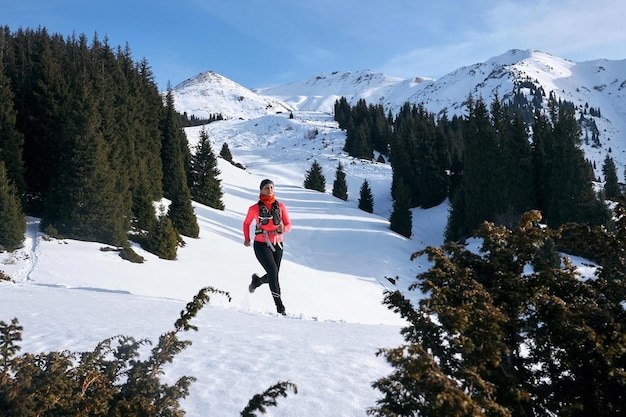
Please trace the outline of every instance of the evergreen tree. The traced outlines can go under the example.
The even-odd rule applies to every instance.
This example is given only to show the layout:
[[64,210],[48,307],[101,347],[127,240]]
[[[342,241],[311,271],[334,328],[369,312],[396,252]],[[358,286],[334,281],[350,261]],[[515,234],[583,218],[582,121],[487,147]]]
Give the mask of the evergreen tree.
[[389,143],[391,135],[391,125],[385,115],[385,111],[383,105],[368,105],[369,119],[371,123],[370,133],[373,149],[383,155],[388,155],[389,149]]
[[[38,32],[28,31],[18,32],[20,48],[16,54],[23,55],[24,71],[14,92],[16,97],[17,129],[24,134],[24,143],[23,154],[25,171],[24,176],[26,182],[29,199],[27,207],[40,217],[43,202],[49,190],[51,181],[58,176],[58,169],[62,159],[62,150],[68,147],[69,136],[65,129],[72,112],[80,111],[69,107],[71,93],[70,78],[78,75],[73,68],[64,68],[63,58],[67,55],[66,49],[77,49],[73,46],[69,48],[57,38],[51,38],[44,29]],[[75,58],[81,56],[77,51]]]
[[395,120],[393,132],[390,142],[390,155],[389,159],[392,167],[392,192],[397,189],[395,183],[401,180],[408,189],[411,207],[415,207],[419,205],[418,173],[417,154],[417,135],[416,119],[414,116],[413,109],[407,101],[401,108]]
[[173,226],[180,234],[193,238],[197,238],[199,234],[199,228],[192,204],[191,194],[188,184],[188,173],[191,174],[191,169],[186,169],[187,164],[186,160],[190,159],[187,139],[183,130],[178,124],[177,115],[175,110],[172,90],[168,86],[164,115],[161,121],[162,141],[161,155],[163,167],[163,195],[171,201],[167,215],[171,221]]
[[369,213],[373,213],[374,203],[373,195],[368,182],[366,178],[362,184],[360,188],[360,196],[358,202],[358,208]]
[[175,229],[182,235],[193,238],[197,238],[199,235],[199,227],[192,203],[191,196],[188,188],[182,188],[175,192],[171,200],[167,215],[170,219]]
[[[527,130],[521,115],[518,111],[512,116],[506,111],[503,116],[503,122],[498,131],[502,156],[502,188],[501,192],[502,198],[501,211],[496,215],[498,223],[513,227],[512,221],[517,222],[522,213],[536,207],[535,192],[533,178],[532,153]],[[507,216],[512,218],[507,220]]]
[[225,160],[231,163],[233,163],[233,157],[229,147],[227,143],[225,142],[224,142],[221,148],[220,152],[220,156]]
[[491,122],[488,109],[481,98],[475,102],[470,97],[468,106],[469,114],[463,136],[465,144],[463,159],[464,172],[461,184],[464,201],[465,213],[465,224],[469,230],[475,229],[484,221],[494,221],[497,213],[503,213],[501,193],[502,180],[501,171],[501,160],[496,132]]
[[605,197],[612,200],[621,195],[621,192],[617,176],[617,170],[614,162],[612,158],[607,154],[604,161],[602,169],[604,176],[604,187]]
[[150,195],[147,191],[148,187],[143,184],[136,185],[136,191],[133,195],[133,204],[134,226],[136,228],[143,231],[149,231],[153,229],[157,220],[155,211],[153,201],[149,196]]
[[364,99],[360,99],[352,110],[350,118],[346,122],[347,135],[345,144],[343,149],[351,156],[363,159],[372,160],[374,146],[371,127],[373,123],[372,116]]
[[183,187],[188,188],[186,164],[187,154],[190,154],[187,148],[187,140],[183,129],[179,126],[174,105],[174,100],[172,90],[168,87],[166,96],[164,113],[160,123],[162,136],[161,154],[163,173],[163,195],[170,200],[176,192]]
[[343,165],[339,161],[336,171],[336,176],[333,185],[332,195],[347,202],[348,196],[348,187],[346,181],[346,175],[343,168]]
[[326,192],[326,182],[325,177],[323,173],[321,165],[314,159],[310,168],[306,173],[303,185],[304,188],[314,190],[321,192]]
[[348,122],[351,118],[350,110],[351,112],[350,106],[346,98],[342,96],[341,98],[335,101],[334,108],[334,118],[338,123],[340,128],[346,129],[348,125]]
[[[101,120],[91,96],[92,91],[87,80],[88,74],[84,73],[73,78],[71,107],[74,111],[65,128],[70,147],[58,169],[59,175],[53,181],[45,202],[45,213],[41,223],[44,228],[48,225],[54,226],[61,235],[79,240],[96,241],[121,246],[127,243],[126,233],[130,228],[130,216],[123,210],[126,206],[121,200],[125,195],[116,186],[116,172],[111,168],[108,158],[110,149],[105,142],[100,130]],[[79,59],[75,64],[80,66]]]
[[20,200],[15,187],[7,175],[4,162],[0,160],[0,250],[12,251],[22,246],[26,229],[26,220],[22,210]]
[[447,195],[448,181],[447,171],[450,166],[450,159],[449,154],[442,131],[436,128],[436,126],[433,115],[427,113],[423,106],[419,106],[417,117],[419,121],[417,151],[417,184],[419,200],[417,202],[422,208],[430,208],[438,205],[443,202]]
[[[380,352],[395,370],[373,384],[383,394],[368,414],[376,416],[542,416],[546,415],[595,416],[623,415],[625,375],[614,370],[624,364],[625,337],[615,336],[623,333],[624,265],[624,244],[605,228],[571,225],[561,233],[538,225],[542,220],[538,211],[522,215],[519,226],[512,230],[485,222],[475,234],[482,246],[477,250],[449,242],[440,248],[427,248],[412,257],[427,256],[433,267],[419,275],[410,288],[422,292],[418,304],[412,302],[400,291],[386,292],[385,303],[410,323],[403,331],[405,343],[396,348],[384,349]],[[555,263],[551,254],[554,239],[559,247],[571,247],[576,244],[588,247],[590,242],[597,242],[603,254],[598,260],[597,277],[581,280],[579,272],[564,258]],[[618,225],[617,235],[623,234]]]
[[221,187],[221,181],[218,177],[221,173],[218,167],[217,159],[213,151],[206,129],[202,128],[199,142],[195,148],[195,152],[192,156],[191,163],[191,194],[193,200],[200,203],[219,210],[224,210],[225,206],[222,200],[223,193]]
[[563,106],[559,106],[553,93],[548,102],[550,118],[552,128],[547,137],[546,146],[546,164],[543,169],[545,176],[542,181],[545,185],[544,207],[542,209],[548,225],[556,227],[569,222],[584,223],[594,225],[606,224],[608,220],[608,213],[602,202],[598,200],[593,189],[594,174],[590,164],[584,157],[584,153],[580,148],[580,127],[576,121],[573,109]]
[[153,229],[149,231],[146,250],[156,255],[161,259],[172,260],[176,259],[178,245],[181,238],[173,225],[171,219],[163,213],[164,209],[161,207],[161,212],[156,221]]
[[24,141],[24,137],[16,128],[16,114],[13,102],[13,95],[9,80],[5,74],[3,60],[0,58],[0,160],[4,161],[7,178],[12,181],[17,190],[18,194],[24,191],[25,185],[23,174],[22,148]]
[[407,189],[403,182],[399,181],[396,186],[398,187],[394,193],[395,197],[393,203],[393,210],[390,216],[390,228],[391,230],[404,236],[410,238],[412,234],[412,213],[410,209],[410,201]]

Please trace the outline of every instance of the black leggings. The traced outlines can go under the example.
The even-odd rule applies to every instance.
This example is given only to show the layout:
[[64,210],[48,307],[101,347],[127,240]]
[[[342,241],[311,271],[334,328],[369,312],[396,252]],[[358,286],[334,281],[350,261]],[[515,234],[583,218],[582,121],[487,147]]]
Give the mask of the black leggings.
[[274,251],[264,242],[254,241],[253,248],[254,248],[255,256],[266,272],[266,274],[260,278],[263,283],[268,283],[273,297],[275,298],[279,298],[281,294],[279,282],[279,271],[283,253],[283,249],[278,245],[274,245],[275,251]]

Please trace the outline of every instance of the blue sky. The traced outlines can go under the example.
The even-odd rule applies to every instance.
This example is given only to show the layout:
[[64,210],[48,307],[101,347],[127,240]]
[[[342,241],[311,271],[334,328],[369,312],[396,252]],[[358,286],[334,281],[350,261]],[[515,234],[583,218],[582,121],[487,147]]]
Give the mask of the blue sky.
[[368,69],[403,78],[418,76],[438,78],[462,66],[484,61],[512,49],[535,49],[575,61],[583,61],[601,58],[626,59],[625,3],[612,0],[477,0],[464,2],[452,1],[390,0],[386,2],[367,0],[234,0],[230,1],[192,0],[25,0],[15,1],[3,0],[0,25],[8,25],[10,29],[44,27],[50,32],[68,36],[75,32],[91,39],[96,32],[101,40],[106,36],[113,47],[129,45],[136,61],[146,58],[150,64],[160,88],[165,89],[169,81],[173,86],[201,72],[212,70],[248,88],[268,87],[306,79],[322,73]]

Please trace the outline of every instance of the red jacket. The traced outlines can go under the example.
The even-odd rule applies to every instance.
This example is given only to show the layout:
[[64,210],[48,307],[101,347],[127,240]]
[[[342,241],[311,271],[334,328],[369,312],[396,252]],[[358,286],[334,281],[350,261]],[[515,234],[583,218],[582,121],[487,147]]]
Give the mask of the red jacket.
[[[259,219],[260,211],[258,203],[257,203],[249,207],[246,217],[244,220],[243,225],[244,240],[250,240],[250,227],[253,221],[257,222],[255,226],[261,229],[261,230],[269,232],[272,236],[272,240],[274,240],[274,234],[278,242],[283,242],[282,234],[276,234],[277,225],[274,225],[273,221],[270,220],[266,225],[261,225]],[[278,201],[278,205],[280,210],[283,227],[283,233],[288,233],[291,229],[291,225],[288,213],[286,207],[282,202]],[[254,240],[256,241],[265,242],[265,238],[263,234],[255,234]],[[271,212],[271,206],[266,206],[269,212]]]

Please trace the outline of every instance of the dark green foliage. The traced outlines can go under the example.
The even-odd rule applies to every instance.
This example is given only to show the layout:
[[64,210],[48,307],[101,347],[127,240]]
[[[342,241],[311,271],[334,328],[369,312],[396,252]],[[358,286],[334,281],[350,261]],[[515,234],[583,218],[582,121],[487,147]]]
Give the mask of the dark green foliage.
[[500,105],[499,99],[496,94],[491,106],[492,122],[496,132],[500,157],[501,175],[498,195],[501,201],[494,217],[495,222],[510,227],[514,227],[521,214],[536,207],[533,179],[532,152],[528,137],[528,133],[520,111],[511,114],[509,108]]
[[196,147],[191,160],[191,180],[190,187],[192,199],[197,202],[219,210],[224,210],[225,207],[222,198],[223,194],[219,177],[221,173],[218,167],[217,159],[214,153],[206,130],[203,128],[200,133],[200,140]]
[[[95,36],[90,46],[84,35],[64,37],[50,34],[44,29],[33,30],[21,29],[12,34],[6,26],[1,33],[2,63],[10,88],[2,88],[3,93],[13,92],[13,105],[1,106],[7,115],[14,109],[14,128],[23,138],[22,156],[18,158],[20,138],[6,135],[7,146],[4,156],[11,160],[10,166],[16,181],[23,171],[24,184],[19,191],[23,193],[26,213],[64,224],[59,230],[80,239],[92,239],[94,235],[109,235],[97,239],[113,242],[121,239],[130,226],[135,199],[139,194],[152,202],[162,197],[161,137],[159,124],[163,111],[163,102],[147,62],[133,63],[129,48],[114,50]],[[115,207],[113,224],[101,224],[99,228],[109,228],[109,233],[98,232],[93,225],[84,225],[86,215],[76,213],[87,210],[82,203],[90,203],[78,197],[71,188],[80,183],[67,178],[85,168],[71,166],[70,160],[77,163],[88,162],[90,151],[98,162],[86,180],[94,187],[104,176],[112,185],[103,191],[101,201],[109,212]],[[65,188],[72,198],[64,203],[59,197]]]
[[221,148],[220,153],[219,155],[225,160],[231,163],[232,165],[233,161],[233,157],[229,147],[227,143],[225,142],[224,142]]
[[123,216],[122,196],[115,187],[116,172],[112,170],[106,158],[107,152],[105,143],[99,134],[83,135],[77,131],[70,155],[59,168],[59,177],[51,185],[45,204],[45,210],[41,226],[53,225],[61,235],[69,238],[90,241],[97,241],[122,246],[126,240],[126,232],[130,227],[127,216]]
[[184,413],[180,406],[180,401],[189,395],[189,388],[195,377],[182,376],[172,385],[163,383],[160,378],[165,372],[165,366],[173,361],[176,356],[192,342],[178,339],[182,331],[199,330],[189,322],[210,300],[210,294],[224,295],[230,301],[230,294],[208,287],[200,290],[193,300],[186,305],[172,331],[162,334],[146,359],[140,359],[144,346],[153,344],[148,340],[139,340],[126,336],[115,336],[100,342],[93,351],[77,353],[66,351],[17,356],[22,328],[14,318],[10,324],[0,321],[0,415],[25,417],[46,416],[159,416],[182,417]]
[[12,251],[22,246],[26,229],[26,220],[22,210],[20,200],[14,185],[7,177],[4,162],[0,160],[0,250]]
[[332,195],[347,202],[348,196],[348,187],[346,181],[346,175],[343,168],[341,161],[337,166],[335,179],[333,185]]
[[208,119],[199,118],[192,114],[190,117],[186,112],[182,113],[184,114],[177,113],[177,119],[179,124],[183,127],[187,127],[203,125],[214,122],[214,121],[223,120],[223,115],[218,113],[219,114],[211,114]]
[[[179,402],[189,395],[189,388],[196,378],[192,376],[182,376],[171,385],[161,381],[167,366],[182,351],[192,343],[188,341],[179,339],[181,332],[199,329],[190,322],[210,300],[210,294],[222,295],[231,301],[230,295],[226,292],[205,286],[186,306],[174,324],[174,329],[161,335],[147,358],[142,360],[142,353],[152,342],[146,339],[138,340],[130,336],[113,336],[99,343],[93,351],[77,353],[68,351],[18,355],[23,328],[15,317],[10,324],[0,321],[0,416],[36,417],[41,416],[103,416],[107,417],[134,416],[157,416],[182,417],[185,413]],[[297,394],[297,385],[286,381],[277,383],[264,392],[253,397],[240,415],[248,417],[256,416],[255,411],[265,414],[267,406],[276,406],[278,397],[286,397],[288,388]]]
[[470,232],[485,220],[514,228],[522,212],[535,208],[543,211],[547,224],[554,227],[571,221],[595,225],[608,223],[608,213],[592,189],[593,173],[579,146],[580,129],[569,106],[563,105],[551,95],[549,102],[549,117],[536,111],[531,146],[529,142],[528,133],[521,114],[501,105],[496,95],[489,114],[482,100],[474,101],[471,96],[468,100],[469,115],[462,129],[463,147],[453,154],[454,163],[451,172],[450,215],[446,231],[446,240],[461,240],[469,236]]
[[369,105],[362,99],[359,100],[354,108],[351,109],[344,96],[341,99],[335,102],[335,119],[341,128],[346,129],[347,134],[344,149],[350,156],[363,159],[372,160],[374,150],[384,155],[388,154],[388,146],[391,133],[391,128],[388,120],[385,116],[385,109],[380,105]]
[[174,228],[182,235],[193,238],[197,238],[199,235],[199,227],[192,203],[191,196],[188,189],[181,189],[173,195],[168,211],[167,216],[171,221]]
[[[444,127],[445,120],[439,126],[436,122],[433,115],[427,112],[423,105],[415,106],[405,103],[400,110],[394,122],[394,130],[389,143],[390,151],[390,160],[393,170],[393,184],[399,181],[403,181],[407,189],[411,207],[419,206],[429,208],[437,205],[444,201],[448,193],[448,175],[446,171],[450,168],[449,146],[446,131]],[[392,194],[397,187],[392,184]]]
[[404,236],[410,238],[412,234],[412,213],[410,209],[410,201],[407,188],[401,181],[397,184],[397,188],[394,193],[393,210],[390,216],[390,228],[391,230]]
[[466,217],[465,222],[470,230],[477,228],[483,221],[494,221],[497,213],[501,213],[503,202],[501,198],[502,183],[500,153],[499,143],[495,127],[491,123],[488,110],[482,99],[475,102],[469,99],[469,114],[464,133],[465,149],[463,157],[464,172],[461,187],[464,200]]
[[314,159],[310,168],[306,173],[303,185],[304,188],[314,190],[321,192],[326,192],[326,182],[325,177],[323,173],[321,165]]
[[359,198],[358,203],[358,208],[369,213],[373,213],[374,201],[372,191],[366,178],[362,184],[360,188]]
[[607,224],[608,214],[602,202],[598,200],[592,186],[594,178],[592,169],[579,146],[580,140],[580,128],[575,119],[573,111],[567,107],[559,106],[552,93],[549,100],[549,120],[543,120],[541,115],[536,122],[537,130],[541,135],[537,137],[538,147],[542,153],[541,158],[536,158],[542,166],[537,167],[540,177],[537,181],[542,185],[540,201],[540,208],[546,219],[546,223],[552,227],[556,227],[569,222],[587,223],[593,225]]
[[[410,323],[402,332],[407,344],[396,348],[383,349],[379,352],[395,368],[391,375],[377,380],[373,386],[384,394],[367,413],[377,416],[496,416],[529,417],[549,415],[586,416],[615,416],[624,414],[626,378],[626,337],[623,331],[626,321],[622,303],[626,296],[624,255],[626,228],[617,224],[617,236],[602,228],[573,225],[558,231],[537,226],[542,217],[537,211],[525,213],[514,231],[485,222],[475,235],[483,243],[479,251],[470,251],[465,246],[449,242],[440,248],[430,247],[413,255],[412,260],[426,255],[433,266],[419,276],[409,289],[424,293],[415,307],[400,291],[386,292],[385,303]],[[571,248],[593,242],[595,258],[599,265],[595,276],[582,279],[566,257],[557,263],[554,259],[554,241]],[[617,214],[625,213],[626,201],[622,201]]]
[[152,230],[157,220],[154,203],[146,191],[148,187],[139,184],[136,188],[137,192],[133,196],[133,201],[132,211],[134,216],[133,227],[139,231],[145,231]]
[[[5,165],[7,178],[12,181],[16,188],[19,196],[23,191],[25,187],[23,173],[22,148],[24,141],[24,137],[16,128],[16,114],[13,102],[13,95],[9,81],[5,74],[3,61],[0,58],[0,161],[3,161]],[[0,43],[2,37],[0,34]],[[0,50],[2,49],[1,43]]]
[[187,173],[190,171],[186,168],[190,165],[190,154],[187,139],[184,131],[178,123],[176,116],[173,94],[171,88],[168,88],[166,96],[164,114],[161,120],[160,126],[162,134],[161,157],[163,169],[163,196],[171,200],[174,194],[183,187],[188,189]]
[[119,254],[122,259],[130,261],[132,263],[143,263],[145,260],[142,256],[138,255],[131,247],[124,247],[120,250]]
[[347,129],[350,116],[351,108],[346,98],[342,96],[341,98],[335,101],[334,106],[334,118],[338,123],[339,127],[343,129]]
[[176,259],[178,245],[180,240],[179,234],[173,225],[170,218],[162,213],[157,219],[152,229],[148,233],[148,237],[145,249],[163,259],[170,260]]
[[607,154],[604,161],[602,169],[604,176],[604,187],[605,197],[612,200],[621,195],[621,192],[617,176],[617,170],[614,162],[612,158]]
[[266,414],[266,407],[271,406],[276,406],[278,396],[287,397],[287,390],[290,389],[295,393],[297,393],[297,386],[289,381],[283,381],[274,385],[261,394],[257,394],[250,400],[248,404],[240,414],[243,417],[257,417],[255,411],[259,411],[262,414]]

